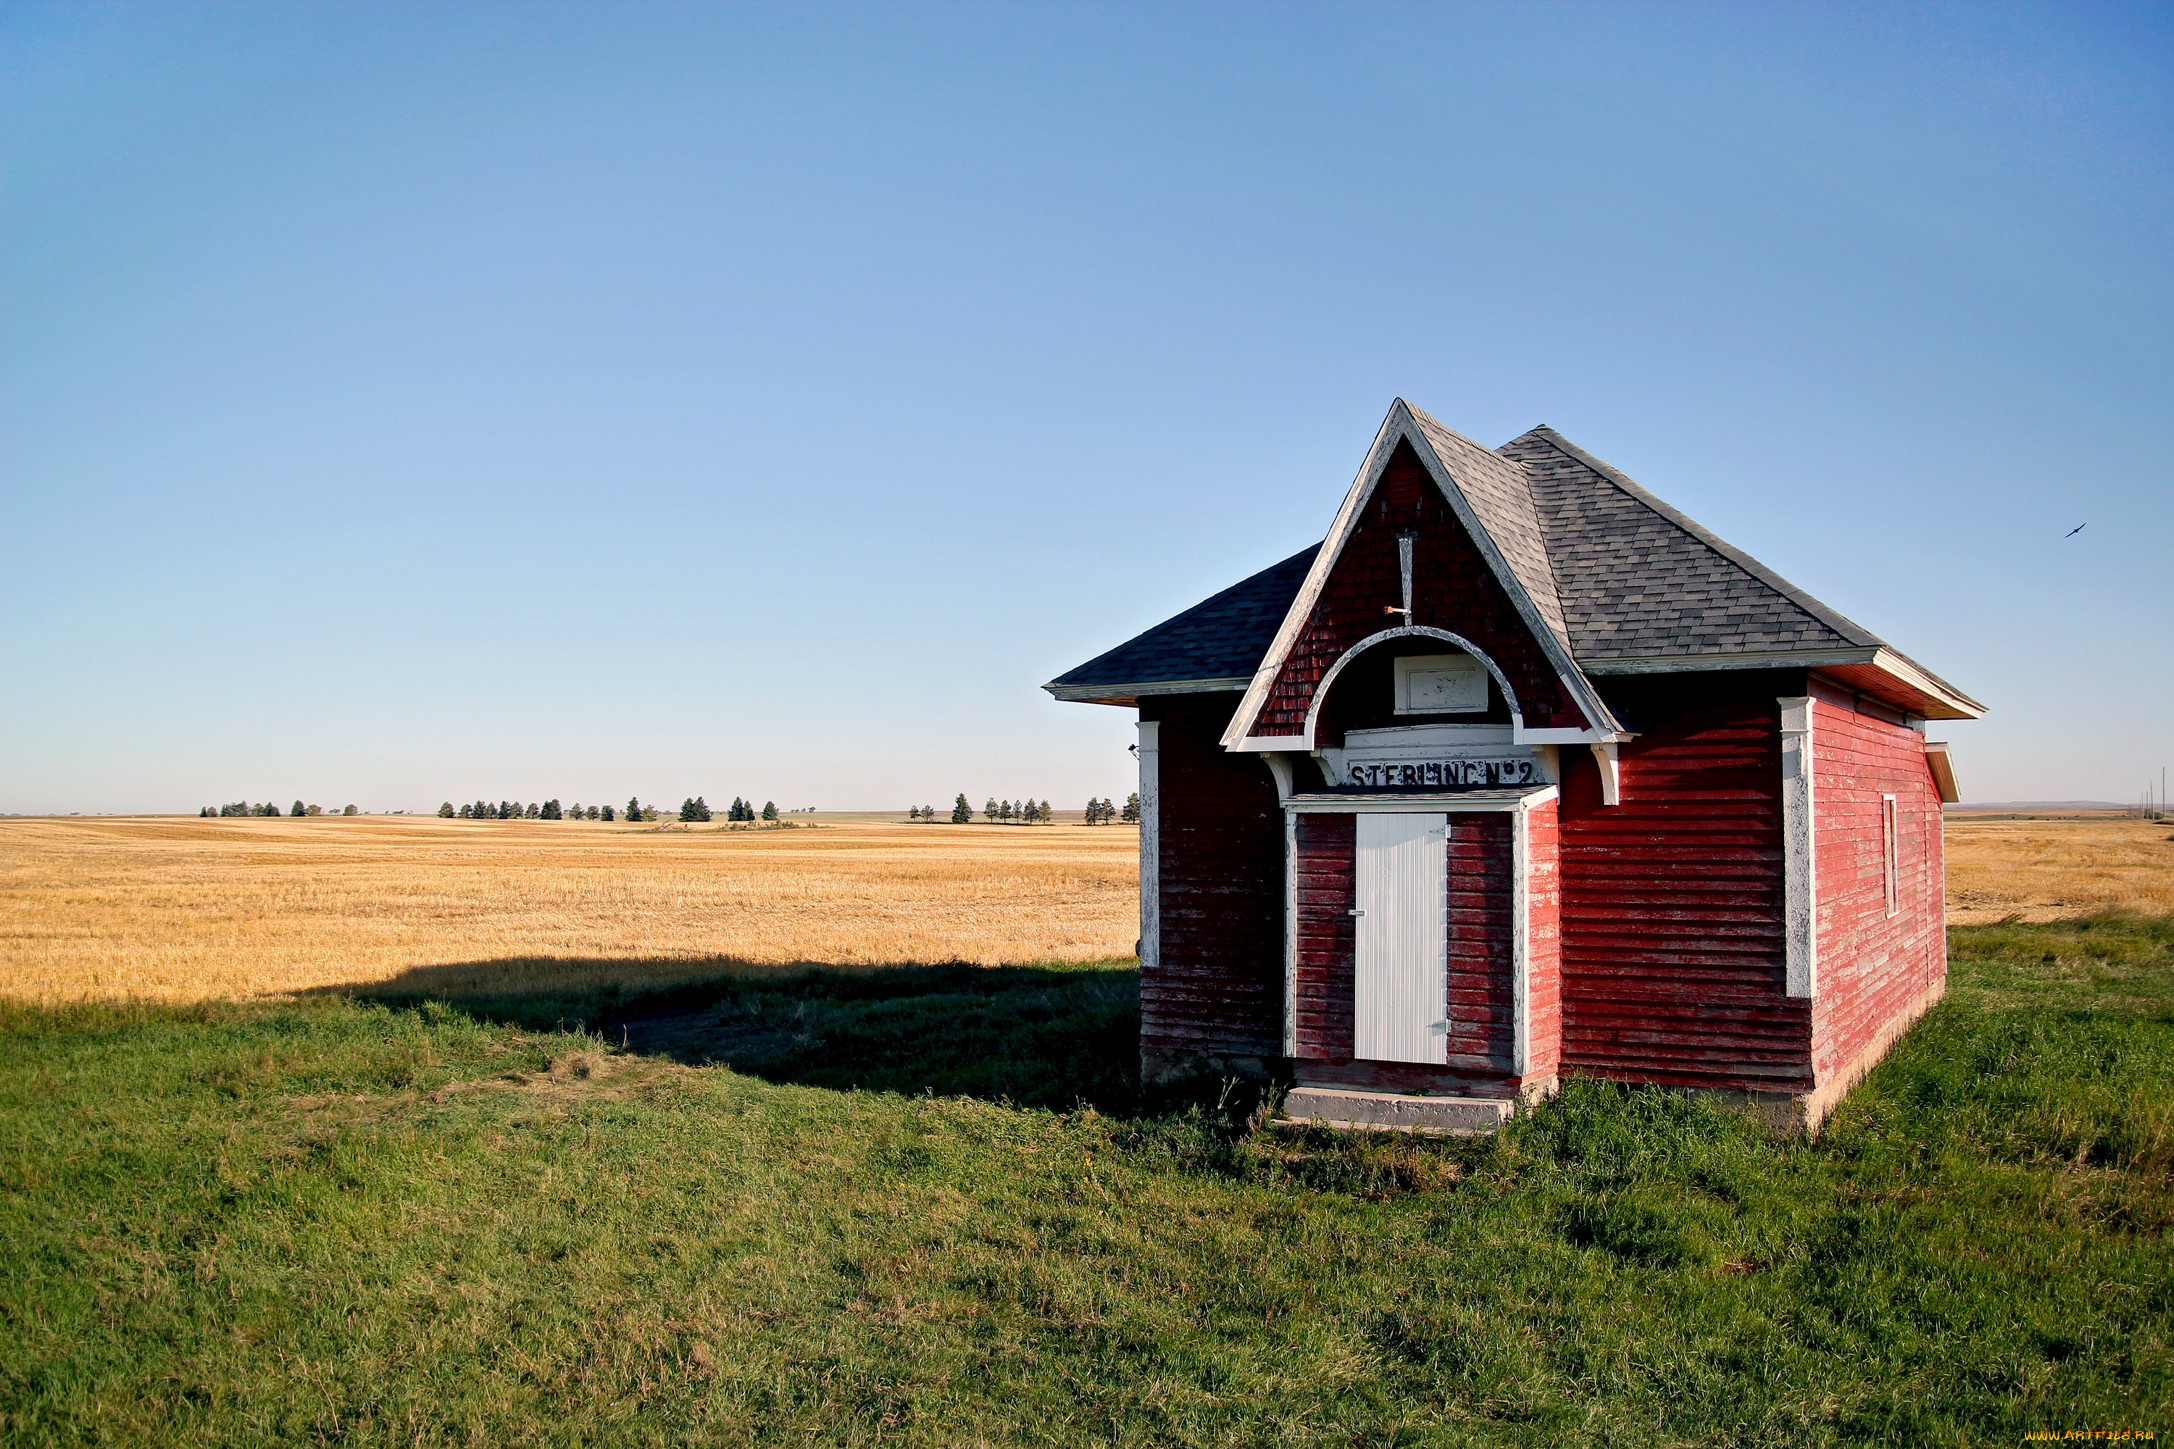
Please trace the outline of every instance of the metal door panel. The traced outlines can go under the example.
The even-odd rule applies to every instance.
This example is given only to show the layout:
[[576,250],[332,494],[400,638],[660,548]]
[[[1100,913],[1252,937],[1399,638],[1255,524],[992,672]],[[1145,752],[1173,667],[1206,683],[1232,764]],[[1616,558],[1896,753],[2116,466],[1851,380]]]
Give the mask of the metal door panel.
[[1361,813],[1356,818],[1355,867],[1354,1054],[1357,1059],[1435,1064],[1446,1063],[1447,914],[1447,814]]

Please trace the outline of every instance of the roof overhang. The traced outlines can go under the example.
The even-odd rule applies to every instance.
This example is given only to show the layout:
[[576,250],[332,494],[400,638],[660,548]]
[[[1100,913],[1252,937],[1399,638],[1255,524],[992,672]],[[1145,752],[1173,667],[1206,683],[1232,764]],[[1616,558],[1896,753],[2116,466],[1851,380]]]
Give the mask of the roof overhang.
[[1059,701],[1132,706],[1145,696],[1244,691],[1251,682],[1251,676],[1107,684],[1073,684],[1047,683],[1041,687]]
[[1977,719],[1987,708],[1895,651],[1881,645],[1810,651],[1742,652],[1637,658],[1582,660],[1579,665],[1588,676],[1651,675],[1672,673],[1802,668],[1815,670],[1849,688],[1924,719]]

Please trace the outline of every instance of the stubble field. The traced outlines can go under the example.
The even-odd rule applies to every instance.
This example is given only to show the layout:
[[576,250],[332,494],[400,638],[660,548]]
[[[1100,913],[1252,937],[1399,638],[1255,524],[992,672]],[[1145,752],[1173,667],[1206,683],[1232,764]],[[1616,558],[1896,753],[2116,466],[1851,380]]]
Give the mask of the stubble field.
[[0,819],[0,995],[45,1002],[111,997],[182,1001],[388,985],[443,996],[617,983],[640,987],[717,973],[722,968],[872,967],[913,962],[1028,963],[1130,956],[1135,940],[1136,829],[1124,825],[1021,827],[852,823],[742,830],[405,817],[220,819],[103,817]]
[[[219,820],[99,817],[0,821],[0,995],[45,1002],[111,997],[179,1001],[388,986],[436,996],[657,985],[735,970],[871,967],[915,963],[1025,964],[1129,957],[1136,933],[1136,831],[1128,826],[968,827],[851,822],[768,831],[396,817]],[[2174,826],[2140,821],[1952,821],[1948,827],[1950,923],[2073,918],[2109,909],[2174,914]]]

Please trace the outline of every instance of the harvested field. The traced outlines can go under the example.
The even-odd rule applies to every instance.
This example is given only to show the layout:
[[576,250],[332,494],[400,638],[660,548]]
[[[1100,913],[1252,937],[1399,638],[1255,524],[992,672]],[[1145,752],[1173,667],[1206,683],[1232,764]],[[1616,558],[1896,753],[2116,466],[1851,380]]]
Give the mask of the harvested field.
[[2174,914],[2174,823],[2100,818],[2071,820],[1950,820],[1946,826],[1949,921],[1956,925],[1985,924],[2016,916],[2033,923],[2072,918],[2107,910],[2128,910],[2155,915]]
[[100,817],[0,819],[0,995],[41,1002],[118,997],[172,1000],[249,997],[345,986],[397,986],[444,995],[618,983],[640,986],[717,973],[727,965],[864,967],[909,962],[1026,963],[1130,956],[1135,942],[1137,831],[1131,827],[836,824],[762,830],[396,817],[225,819]]
[[[764,830],[405,817],[228,819],[95,817],[0,819],[0,995],[39,1002],[118,997],[175,1000],[260,996],[347,986],[395,986],[442,995],[661,983],[743,969],[967,961],[982,964],[1093,960],[1130,956],[1136,932],[1136,831],[1127,826],[963,827],[854,822]],[[2129,820],[1961,821],[1947,825],[1951,922],[2045,921],[2115,908],[2174,913],[2174,826]]]

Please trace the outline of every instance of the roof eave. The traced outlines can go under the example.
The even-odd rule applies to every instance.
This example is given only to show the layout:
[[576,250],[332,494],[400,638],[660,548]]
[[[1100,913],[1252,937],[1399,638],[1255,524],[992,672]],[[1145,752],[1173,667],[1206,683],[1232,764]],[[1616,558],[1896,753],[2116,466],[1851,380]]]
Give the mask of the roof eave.
[[1925,719],[1977,719],[1988,708],[1883,644],[1839,649],[1723,653],[1580,660],[1580,667],[1589,677],[1794,668],[1817,670],[1859,692],[1878,698]]
[[1250,682],[1252,676],[1237,676],[1193,679],[1101,684],[1067,684],[1053,680],[1041,687],[1059,701],[1096,703],[1129,706],[1148,696],[1244,691]]

